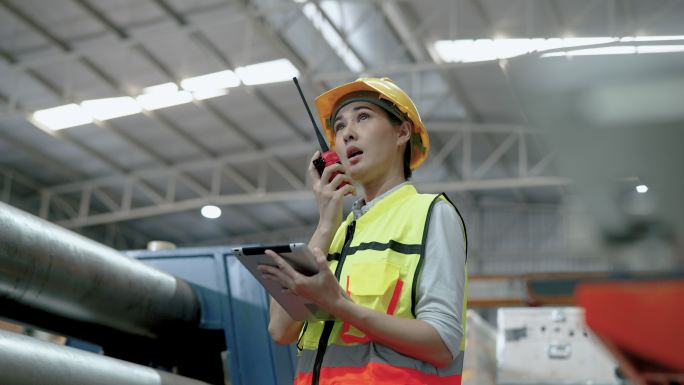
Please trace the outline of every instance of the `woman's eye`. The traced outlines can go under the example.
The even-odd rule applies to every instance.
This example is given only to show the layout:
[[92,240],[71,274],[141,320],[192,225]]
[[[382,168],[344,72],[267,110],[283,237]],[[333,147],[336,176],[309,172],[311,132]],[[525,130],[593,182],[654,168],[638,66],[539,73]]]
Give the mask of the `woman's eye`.
[[334,126],[334,132],[337,132],[343,129],[344,128],[344,124],[338,124]]
[[358,120],[364,120],[370,117],[369,116],[369,115],[365,113],[361,113],[360,115],[359,113]]

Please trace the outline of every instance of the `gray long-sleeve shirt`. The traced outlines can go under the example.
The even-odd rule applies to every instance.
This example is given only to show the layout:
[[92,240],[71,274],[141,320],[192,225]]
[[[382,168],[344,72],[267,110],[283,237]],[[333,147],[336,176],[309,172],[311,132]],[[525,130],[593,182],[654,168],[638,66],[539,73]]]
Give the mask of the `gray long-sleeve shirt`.
[[[466,276],[465,267],[466,256],[464,230],[462,221],[458,213],[448,202],[440,201],[434,205],[428,228],[424,261],[418,282],[416,307],[415,308],[416,318],[424,321],[433,326],[451,353],[454,358],[459,354],[461,341],[464,334],[461,323],[464,294]],[[367,203],[362,198],[354,202],[353,208],[354,218],[358,219],[383,198],[409,182],[405,182],[398,185]]]

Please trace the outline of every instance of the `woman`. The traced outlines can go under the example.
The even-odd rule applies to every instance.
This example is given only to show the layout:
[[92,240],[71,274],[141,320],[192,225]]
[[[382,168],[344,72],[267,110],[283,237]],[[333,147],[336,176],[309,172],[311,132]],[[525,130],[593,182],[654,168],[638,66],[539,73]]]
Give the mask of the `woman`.
[[[362,78],[326,92],[315,100],[327,137],[342,163],[327,166],[320,178],[313,166],[309,167],[320,215],[318,225],[309,243],[317,258],[320,273],[306,277],[295,271],[275,253],[270,252],[278,267],[260,266],[265,278],[276,280],[288,291],[306,298],[334,316],[336,320],[299,322],[292,320],[276,301],[271,301],[269,332],[278,343],[291,343],[299,339],[300,353],[295,384],[460,384],[465,342],[466,254],[467,243],[462,219],[453,205],[442,195],[418,194],[408,180],[412,173],[426,159],[429,146],[427,132],[411,99],[388,78]],[[357,193],[354,183],[363,187],[363,197],[355,202],[351,213],[343,221],[342,204],[345,195]]]

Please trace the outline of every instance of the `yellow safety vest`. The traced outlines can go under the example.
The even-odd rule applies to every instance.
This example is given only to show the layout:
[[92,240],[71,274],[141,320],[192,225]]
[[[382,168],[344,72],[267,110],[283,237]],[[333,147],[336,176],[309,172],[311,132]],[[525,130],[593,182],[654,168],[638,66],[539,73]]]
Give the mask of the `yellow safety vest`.
[[[352,212],[342,224],[334,236],[329,252],[329,265],[342,286],[355,303],[399,317],[415,318],[416,291],[418,287],[418,277],[424,258],[427,229],[432,208],[438,200],[449,200],[442,194],[418,194],[412,185],[408,184],[397,189],[381,200],[355,222]],[[374,343],[363,333],[348,323],[340,321],[310,321],[305,325],[299,343],[301,349],[295,381],[295,385],[392,384],[460,384],[465,343],[464,337],[461,344],[461,353],[448,367],[439,369],[428,363],[405,356],[383,345]],[[463,296],[462,327],[465,332],[465,315],[467,292],[467,275]],[[452,229],[465,232],[465,226],[461,218],[462,229]]]

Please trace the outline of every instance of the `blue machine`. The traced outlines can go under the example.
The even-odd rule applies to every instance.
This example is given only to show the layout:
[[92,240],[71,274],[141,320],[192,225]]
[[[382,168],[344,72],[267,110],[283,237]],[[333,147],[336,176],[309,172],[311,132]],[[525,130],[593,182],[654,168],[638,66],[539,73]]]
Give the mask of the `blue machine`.
[[296,347],[279,345],[273,342],[267,332],[268,320],[268,297],[264,289],[233,255],[231,247],[211,247],[150,251],[131,251],[124,253],[143,262],[184,280],[192,286],[198,296],[201,306],[201,315],[200,328],[210,330],[223,330],[227,349],[224,365],[228,371],[231,385],[288,385],[293,383],[296,361]]

